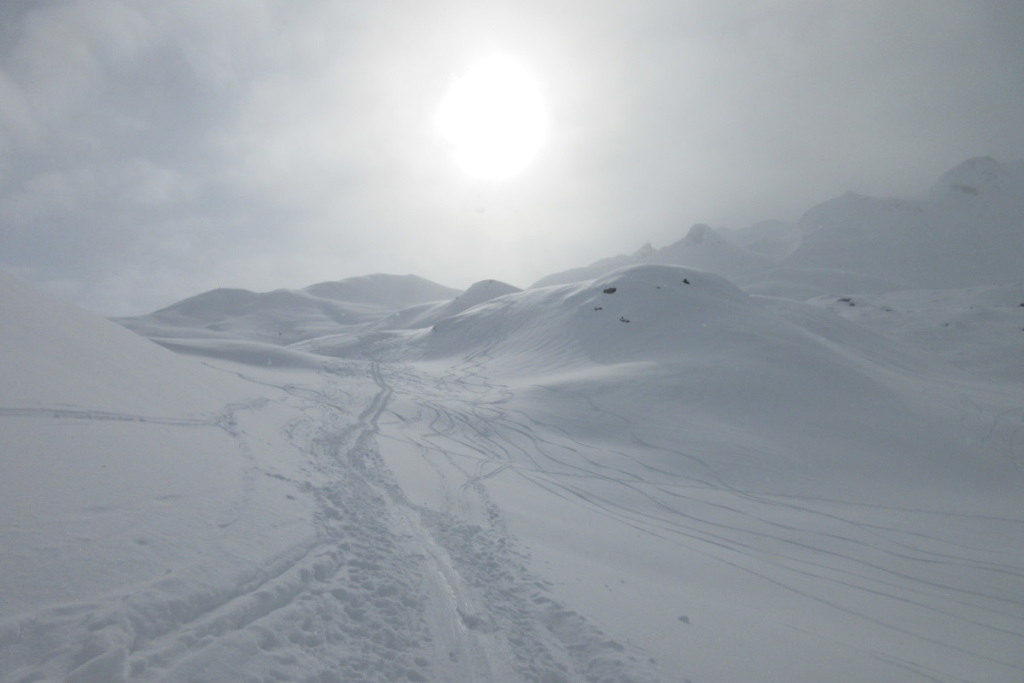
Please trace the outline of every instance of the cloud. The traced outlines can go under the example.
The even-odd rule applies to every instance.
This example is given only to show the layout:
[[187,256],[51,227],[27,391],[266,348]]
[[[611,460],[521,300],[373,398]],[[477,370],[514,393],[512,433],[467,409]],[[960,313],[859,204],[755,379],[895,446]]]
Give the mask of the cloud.
[[[490,276],[524,286],[547,273],[655,242],[675,240],[693,222],[738,225],[765,217],[793,218],[811,204],[850,189],[873,194],[922,191],[940,172],[966,158],[984,154],[1014,158],[1024,155],[1019,82],[1024,82],[1024,6],[1012,1],[827,3],[816,0],[737,0],[722,3],[545,1],[493,2],[392,0],[376,3],[317,0],[7,1],[0,11],[0,263],[85,305],[110,313],[142,312],[216,285],[269,289],[380,271],[413,272],[459,287]],[[460,176],[431,127],[434,109],[451,78],[492,49],[514,54],[539,76],[552,116],[550,143],[527,174],[503,185],[485,185]]]
[[[667,8],[657,22],[643,22],[637,30],[639,49],[620,51],[633,80],[619,86],[628,111],[621,116],[627,123],[611,146],[618,165],[631,171],[609,182],[630,184],[624,195],[648,198],[636,204],[656,207],[650,221],[669,221],[673,213],[689,215],[703,207],[712,222],[742,223],[760,216],[792,217],[793,208],[851,189],[875,193],[920,191],[945,168],[981,152],[1020,155],[1024,148],[1015,138],[1021,122],[1006,119],[1019,105],[1020,90],[1005,87],[1023,75],[1020,48],[999,30],[1007,25],[1022,26],[1023,12],[992,3],[883,3],[764,2],[760,3],[722,3],[700,15],[685,6],[678,17]],[[1012,141],[1009,148],[995,149],[992,140]]]

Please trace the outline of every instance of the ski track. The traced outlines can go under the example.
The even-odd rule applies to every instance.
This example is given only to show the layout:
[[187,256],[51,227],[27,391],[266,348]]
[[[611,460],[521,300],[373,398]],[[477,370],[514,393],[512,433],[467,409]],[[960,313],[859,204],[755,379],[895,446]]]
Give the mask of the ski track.
[[[489,506],[485,482],[496,475],[522,477],[540,490],[678,547],[681,553],[695,553],[826,608],[856,618],[911,644],[909,660],[874,652],[873,657],[933,681],[962,681],[956,674],[934,669],[931,656],[949,652],[1008,681],[1024,679],[1024,660],[1017,655],[1024,632],[1024,570],[1013,555],[942,533],[942,521],[1000,523],[1024,530],[1024,519],[997,519],[905,508],[885,510],[836,500],[795,498],[738,490],[721,481],[710,464],[691,453],[648,443],[637,434],[628,418],[596,404],[590,396],[558,389],[564,400],[578,401],[606,422],[620,426],[631,452],[609,450],[583,443],[563,428],[509,406],[513,392],[488,380],[484,374],[487,352],[480,352],[437,378],[404,366],[394,380],[404,396],[413,397],[419,412],[414,418],[395,415],[403,424],[422,423],[427,431],[405,430],[404,437],[436,472],[449,492],[446,508],[465,517],[473,507]],[[655,454],[690,462],[696,475],[685,476],[649,466],[642,458]],[[1002,437],[1011,445],[1019,428]],[[994,420],[990,435],[1005,414]]]
[[[549,597],[544,581],[530,572],[527,559],[480,483],[497,471],[480,471],[456,494],[461,500],[471,495],[482,499],[488,515],[484,525],[463,517],[458,510],[429,510],[409,504],[377,452],[378,422],[394,392],[380,363],[354,362],[329,363],[318,386],[278,386],[301,403],[301,415],[283,428],[291,444],[307,455],[307,473],[293,484],[316,502],[315,539],[296,545],[261,563],[240,563],[224,578],[205,580],[169,576],[80,603],[52,607],[0,623],[0,682],[62,680],[70,683],[264,681],[356,682],[447,681],[566,683],[577,681],[653,682],[663,679],[646,657],[607,637],[579,614]],[[168,419],[74,408],[0,409],[3,418],[119,420],[226,429],[245,451],[244,420],[257,418],[264,401],[227,406],[221,415],[183,419]],[[461,417],[440,409],[432,417],[439,432],[476,429]]]

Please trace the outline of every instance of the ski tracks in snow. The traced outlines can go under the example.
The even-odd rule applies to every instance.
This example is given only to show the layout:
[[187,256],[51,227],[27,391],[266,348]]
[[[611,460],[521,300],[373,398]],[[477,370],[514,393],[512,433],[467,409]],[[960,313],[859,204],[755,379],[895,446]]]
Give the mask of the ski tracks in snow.
[[[188,576],[165,576],[143,586],[126,587],[123,593],[52,608],[0,623],[0,681],[61,680],[84,683],[113,683],[119,681],[314,681],[321,682],[430,680],[432,646],[419,561],[409,550],[407,539],[396,534],[394,516],[377,482],[373,459],[375,423],[390,395],[375,368],[335,363],[334,373],[325,373],[323,389],[290,392],[302,400],[301,415],[284,428],[290,442],[307,456],[307,476],[293,481],[296,495],[306,494],[315,501],[314,535],[263,561],[211,559],[219,565],[195,568]],[[171,422],[185,426],[213,426],[226,430],[245,449],[244,421],[230,411],[212,418]],[[154,418],[80,411],[47,411],[16,416],[148,421]],[[344,373],[344,390],[338,384],[338,373]]]
[[[1018,680],[1024,669],[1014,644],[1024,637],[1024,606],[1018,589],[1024,573],[1017,550],[997,540],[1018,537],[1021,521],[907,508],[888,508],[845,501],[762,494],[735,488],[718,476],[708,459],[674,446],[660,446],[643,439],[627,416],[598,405],[586,394],[551,389],[573,414],[588,413],[621,435],[614,443],[587,444],[558,422],[524,410],[507,388],[489,381],[485,374],[486,355],[479,354],[440,373],[404,367],[394,377],[406,407],[394,413],[396,433],[433,471],[442,491],[437,517],[473,521],[466,528],[487,530],[491,538],[504,538],[503,515],[487,494],[487,481],[497,475],[523,478],[537,489],[607,520],[656,538],[685,557],[702,557],[737,577],[736,592],[759,583],[790,595],[789,601],[811,606],[830,626],[840,619],[850,622],[851,634],[869,631],[901,644],[902,657],[883,651],[863,653],[901,672],[936,681],[960,681],[955,671],[985,671],[994,680]],[[453,558],[472,535],[450,536],[457,527],[450,521],[433,536],[443,538]],[[473,561],[473,568],[487,567],[487,562]]]
[[[307,681],[318,683],[416,681],[565,683],[671,681],[644,652],[610,637],[578,611],[558,601],[487,488],[496,477],[519,477],[539,492],[677,549],[681,557],[701,557],[733,574],[739,593],[757,584],[773,586],[834,621],[847,618],[905,644],[898,653],[857,649],[903,673],[934,681],[958,681],[952,670],[987,670],[998,680],[1013,680],[1024,672],[1010,645],[1024,637],[1024,606],[1014,589],[1024,577],[1024,567],[973,530],[1019,526],[1019,522],[742,491],[722,480],[706,457],[647,441],[627,416],[577,392],[548,389],[571,415],[589,414],[619,436],[609,442],[589,443],[566,423],[526,409],[512,391],[486,377],[487,354],[480,353],[444,370],[361,361],[331,361],[316,384],[278,386],[294,404],[296,417],[281,427],[287,444],[300,453],[298,469],[261,472],[290,483],[293,494],[311,502],[313,533],[260,562],[213,560],[218,565],[167,576],[109,595],[47,609],[0,623],[0,681],[104,682]],[[249,420],[259,420],[266,400],[226,406],[222,414],[177,420],[75,409],[4,410],[4,418],[118,420],[224,430],[246,453]],[[383,439],[398,442],[437,485],[433,503],[413,502],[378,450]],[[258,499],[249,498],[230,510],[242,520]]]
[[[527,559],[503,524],[501,511],[486,501],[486,491],[478,487],[487,512],[486,524],[460,517],[458,510],[431,510],[410,504],[377,451],[378,422],[394,393],[384,370],[377,362],[331,362],[319,387],[280,386],[301,404],[299,415],[282,429],[289,443],[304,454],[301,476],[288,479],[314,506],[314,534],[262,562],[217,560],[186,575],[168,575],[118,592],[0,622],[0,681],[64,680],[71,683],[115,683],[121,680],[202,683],[219,681],[311,681],[316,683],[390,683],[400,681],[572,683],[576,681],[655,682],[652,666],[546,595],[545,584],[527,569]],[[246,450],[245,419],[259,419],[260,403],[235,407],[223,415],[176,421],[66,409],[55,411],[6,411],[7,417],[152,421],[178,425],[225,429]],[[482,470],[475,475],[478,482],[498,470]],[[240,407],[252,409],[242,417],[236,414]]]
[[462,630],[468,629],[490,662],[506,669],[502,675],[468,679],[455,672],[451,680],[538,681],[606,681],[611,682],[677,680],[664,678],[653,660],[634,648],[614,640],[579,613],[551,597],[550,584],[531,570],[530,556],[509,530],[502,510],[492,500],[484,483],[510,468],[517,467],[525,451],[502,433],[511,426],[501,406],[512,393],[488,381],[481,373],[483,355],[477,355],[440,376],[427,376],[408,366],[392,366],[390,376],[402,398],[415,406],[412,414],[407,407],[390,413],[395,420],[387,436],[412,446],[440,482],[439,505],[413,505],[400,493],[404,506],[418,517],[422,531],[417,535],[433,546],[426,554],[439,558],[440,575],[457,577],[449,583]]

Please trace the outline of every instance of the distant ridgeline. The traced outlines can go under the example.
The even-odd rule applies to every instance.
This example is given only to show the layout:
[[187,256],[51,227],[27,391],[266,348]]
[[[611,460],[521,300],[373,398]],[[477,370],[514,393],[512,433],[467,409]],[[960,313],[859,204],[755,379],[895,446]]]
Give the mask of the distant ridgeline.
[[1016,282],[1024,278],[1024,162],[1001,163],[987,157],[966,161],[943,175],[925,197],[914,199],[876,198],[850,193],[812,207],[795,223],[764,221],[739,230],[715,229],[703,224],[694,225],[682,240],[657,250],[647,244],[634,254],[614,257],[545,277],[533,286],[542,286],[595,278],[622,266],[644,263],[676,264],[715,272],[754,292],[801,299],[842,290],[847,293],[908,289],[948,289]]
[[[631,255],[620,255],[544,277],[529,289],[595,280],[623,267],[641,265],[674,265],[710,272],[728,280],[746,292],[802,300],[820,296],[920,289],[953,289],[1024,281],[1024,162],[1000,163],[988,157],[968,161],[945,173],[923,199],[876,198],[850,193],[812,207],[795,223],[764,221],[736,230],[694,224],[683,239],[657,250],[648,243]],[[402,276],[378,274],[312,285],[303,289],[258,293],[237,289],[219,289],[200,294],[145,316],[117,320],[145,337],[166,339],[208,339],[243,338],[287,346],[328,335],[424,329],[495,298],[521,291],[516,286],[486,279],[461,292],[413,275]]]

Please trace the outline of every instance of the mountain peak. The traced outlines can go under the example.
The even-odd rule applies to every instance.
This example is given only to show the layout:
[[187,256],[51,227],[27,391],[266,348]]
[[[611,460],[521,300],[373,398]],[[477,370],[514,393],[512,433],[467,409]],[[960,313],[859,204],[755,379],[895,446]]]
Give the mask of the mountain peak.
[[657,251],[650,242],[646,242],[642,247],[632,254],[632,258],[637,259],[650,259]]
[[407,306],[426,302],[452,298],[458,294],[458,290],[452,289],[415,275],[378,274],[374,274],[347,278],[339,281],[322,282],[303,288],[305,292],[323,298],[352,303],[395,306]]
[[725,244],[725,239],[712,228],[708,225],[703,223],[699,223],[692,226],[683,241],[686,245],[718,245]]

